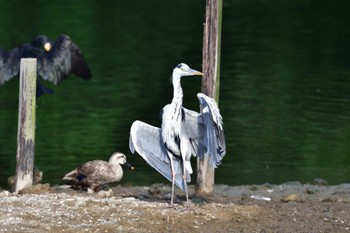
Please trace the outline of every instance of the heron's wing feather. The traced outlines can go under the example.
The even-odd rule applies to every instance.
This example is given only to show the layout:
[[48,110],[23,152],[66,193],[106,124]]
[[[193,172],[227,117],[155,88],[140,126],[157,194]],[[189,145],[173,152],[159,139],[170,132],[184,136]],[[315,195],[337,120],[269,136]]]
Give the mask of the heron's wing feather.
[[91,73],[87,64],[83,57],[79,47],[75,44],[72,41],[67,35],[60,35],[55,42],[52,48],[49,52],[44,53],[44,56],[38,60],[38,73],[43,79],[48,80],[52,82],[57,86],[61,81],[65,79],[72,73],[84,79],[91,79]]
[[204,143],[207,148],[207,152],[210,157],[211,163],[215,168],[221,164],[223,158],[226,153],[226,148],[222,117],[219,109],[214,99],[211,98],[202,93],[198,93],[197,96],[199,100],[201,108],[200,118],[203,123],[205,127],[204,133],[205,133],[204,139]]
[[186,134],[186,135],[189,139],[191,144],[191,152],[193,156],[197,156],[202,157],[205,153],[207,150],[204,137],[205,135],[205,127],[202,116],[197,112],[184,108],[183,109],[183,113],[184,115],[182,128],[182,132]]
[[11,49],[13,50],[8,51],[1,49],[0,50],[0,85],[9,80],[13,77],[17,75],[18,75],[19,71],[20,62],[19,53],[19,49],[17,48]]
[[200,113],[190,110],[183,108],[184,115],[182,131],[189,139],[191,143],[192,155],[201,157],[204,156],[210,156],[211,165],[216,168],[221,162],[226,152],[225,138],[224,135],[222,118],[220,112],[214,99],[211,98],[201,93],[200,92],[197,96],[199,100],[201,109]]
[[[161,174],[170,181],[172,180],[171,172],[170,163],[166,148],[162,140],[161,133],[161,129],[150,125],[140,121],[135,121],[132,125],[130,131],[129,145],[130,149],[134,154],[135,150],[147,163]],[[175,184],[184,191],[185,185],[182,178],[183,174],[180,161],[175,159],[174,158],[175,180]],[[190,182],[190,175],[187,174],[186,182]]]

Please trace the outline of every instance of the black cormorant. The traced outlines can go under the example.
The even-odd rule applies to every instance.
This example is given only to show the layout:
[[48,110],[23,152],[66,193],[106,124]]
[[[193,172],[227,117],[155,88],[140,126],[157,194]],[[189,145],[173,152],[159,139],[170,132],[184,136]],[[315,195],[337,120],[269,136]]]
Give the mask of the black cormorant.
[[91,79],[91,73],[79,47],[66,35],[60,35],[54,43],[45,35],[39,35],[34,38],[32,42],[21,45],[8,51],[0,49],[0,86],[13,77],[18,76],[20,68],[20,62],[21,58],[37,58],[37,72],[38,76],[37,81],[37,97],[45,93],[54,93],[54,92],[41,84],[39,80],[39,75],[42,79],[50,81],[57,85],[71,74],[73,74],[86,80]]

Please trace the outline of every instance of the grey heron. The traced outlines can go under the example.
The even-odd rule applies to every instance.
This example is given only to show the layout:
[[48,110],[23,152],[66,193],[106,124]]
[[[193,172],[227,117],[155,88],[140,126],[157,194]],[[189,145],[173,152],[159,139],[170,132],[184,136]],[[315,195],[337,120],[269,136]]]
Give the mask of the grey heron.
[[201,157],[205,156],[209,156],[211,165],[215,168],[221,164],[223,158],[226,153],[226,149],[222,117],[216,102],[211,98],[202,93],[197,94],[201,109],[199,113],[182,107],[183,99],[183,92],[180,81],[182,76],[203,75],[203,73],[190,68],[187,64],[181,63],[174,68],[172,75],[173,95],[172,102],[164,107],[161,112],[162,123],[160,128],[155,127],[140,121],[135,121],[132,125],[130,131],[129,146],[132,153],[136,152],[141,155],[146,162],[160,173],[172,183],[172,188],[171,205],[173,205],[174,197],[174,184],[186,192],[186,199],[188,202],[188,192],[187,183],[191,180],[190,176],[193,172],[190,161],[192,155]]
[[120,181],[123,176],[123,170],[121,165],[125,165],[130,168],[134,169],[126,160],[126,156],[119,152],[115,152],[117,153],[112,154],[108,162],[101,160],[95,160],[89,161],[81,165],[64,176],[63,180],[69,181],[67,183],[76,189],[86,188],[90,189],[94,192],[97,191],[100,186],[110,183]]
[[[26,43],[7,51],[0,48],[0,85],[14,77],[19,75],[20,63],[21,58],[37,58],[37,73],[42,79],[50,81],[57,85],[71,74],[73,74],[86,80],[91,79],[91,73],[79,47],[71,40],[69,36],[63,34],[58,37],[54,43],[45,35],[36,36],[31,43]],[[54,93],[54,92],[41,84],[38,76],[37,81],[37,97],[45,93]]]

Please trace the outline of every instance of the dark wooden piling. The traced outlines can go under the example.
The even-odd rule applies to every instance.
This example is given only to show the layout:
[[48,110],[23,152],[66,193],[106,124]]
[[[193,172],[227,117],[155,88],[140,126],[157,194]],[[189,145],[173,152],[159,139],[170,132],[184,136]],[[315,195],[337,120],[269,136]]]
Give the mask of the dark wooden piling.
[[15,192],[17,193],[24,188],[32,186],[33,180],[34,154],[35,128],[36,88],[36,78],[37,60],[32,58],[27,58],[25,59],[21,59],[20,68],[19,97],[18,126],[17,149],[16,162],[17,160],[16,171],[16,181]]
[[[222,8],[222,0],[206,0],[206,12],[204,28],[203,43],[203,73],[205,74],[202,80],[202,92],[207,95],[213,98],[218,102],[219,98],[220,76],[220,56],[221,34]],[[197,159],[197,172],[196,195],[204,197],[212,196],[214,192],[214,168],[211,167],[208,157],[203,158],[205,159]]]

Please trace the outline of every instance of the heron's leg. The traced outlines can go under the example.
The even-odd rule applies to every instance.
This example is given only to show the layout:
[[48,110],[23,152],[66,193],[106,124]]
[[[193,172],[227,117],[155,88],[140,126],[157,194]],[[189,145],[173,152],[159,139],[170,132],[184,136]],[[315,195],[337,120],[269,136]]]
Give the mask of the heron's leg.
[[189,199],[188,198],[188,188],[186,180],[186,171],[185,166],[185,162],[184,160],[182,161],[183,165],[183,180],[185,188],[186,198],[187,203]]
[[171,153],[168,152],[170,160],[171,168],[172,184],[172,190],[171,201],[171,205],[173,205],[174,195],[174,189],[175,177],[176,175],[174,169],[173,157]]
[[182,138],[181,141],[180,148],[182,160],[182,164],[183,174],[182,178],[184,183],[185,192],[186,196],[186,199],[187,203],[189,199],[188,196],[188,189],[186,175],[187,172],[186,167],[186,163],[190,161],[187,160],[190,159],[191,155],[189,149],[188,150],[188,145],[190,145],[190,143],[187,138]]

